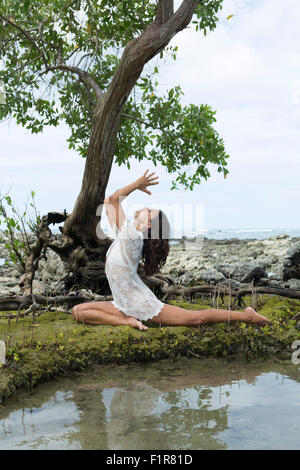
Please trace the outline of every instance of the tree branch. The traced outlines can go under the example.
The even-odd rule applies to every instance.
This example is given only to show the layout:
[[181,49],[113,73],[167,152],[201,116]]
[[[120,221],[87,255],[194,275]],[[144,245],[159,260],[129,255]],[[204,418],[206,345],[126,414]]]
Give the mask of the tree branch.
[[20,33],[18,34],[17,34],[10,38],[6,40],[1,40],[1,44],[3,44],[1,48],[0,49],[0,53],[3,49],[7,48],[6,47],[9,43],[9,42],[13,41],[17,39],[21,36],[21,33]]
[[94,55],[93,51],[92,53],[87,53],[82,56],[77,63],[76,65],[77,69],[84,58],[85,60],[85,58],[90,56],[94,56]]
[[24,63],[19,67],[14,69],[14,72],[10,74],[6,74],[6,77],[14,76],[17,71],[21,70],[25,67],[32,64],[33,63],[38,59],[36,58],[34,58],[34,59],[28,62]]
[[41,41],[48,46],[55,50],[59,49],[57,48],[59,47],[50,42],[47,42],[43,37],[43,30],[44,26],[49,20],[49,18],[46,18],[40,22],[38,28],[39,33],[39,37],[40,41]]
[[[0,39],[0,43],[4,45],[0,48],[0,50],[1,52],[8,43],[9,45],[9,42],[16,40],[22,36],[22,33],[19,33],[15,35],[14,36],[9,38],[5,40]],[[28,30],[25,31],[28,33],[39,30],[37,29],[39,28],[32,28]]]
[[29,32],[25,30],[14,22],[2,15],[0,15],[0,18],[10,25],[18,30],[22,33],[22,35],[26,37],[27,39],[40,54],[43,60],[45,66],[47,67],[48,64],[47,59],[44,54],[43,52],[36,43],[34,39],[27,33]]
[[[69,60],[74,54],[80,52],[80,49],[74,49],[69,55],[65,57],[65,61]],[[84,42],[81,47],[83,48],[84,46],[90,42],[90,38]]]
[[[160,23],[160,13],[156,18],[152,24],[148,26],[140,36],[130,41],[125,48],[118,67],[109,87],[108,94],[112,94],[113,90],[119,95],[125,96],[129,94],[137,78],[140,74],[145,64],[161,51],[166,46],[176,33],[185,28],[191,20],[196,7],[203,0],[183,0],[177,11],[163,24]],[[159,5],[162,10],[163,8],[162,3],[166,2],[169,6],[164,10],[164,14],[170,14],[170,7],[169,0],[160,0]],[[118,93],[116,90],[118,87]]]
[[55,44],[46,42],[42,36],[44,24],[50,20],[47,18],[41,21],[38,28],[34,30],[38,30],[39,36],[39,40],[44,44],[46,44],[57,51],[57,65],[53,66],[50,66],[44,53],[33,38],[27,33],[29,32],[23,29],[23,28],[4,16],[0,14],[0,18],[15,28],[20,31],[20,33],[28,39],[34,47],[40,54],[43,60],[45,66],[45,70],[39,74],[40,76],[50,71],[60,69],[60,70],[69,71],[78,75],[86,87],[92,88],[96,95],[98,101],[102,100],[103,93],[101,89],[93,78],[85,71],[77,67],[70,66],[65,64],[60,45],[56,46]]
[[[82,295],[69,295],[47,296],[36,294],[30,294],[26,295],[21,295],[5,297],[6,296],[0,296],[0,311],[11,311],[20,310],[26,307],[29,307],[36,302],[39,306],[52,304],[55,305],[62,305],[67,304],[70,308],[79,303],[83,303],[85,301],[89,301],[92,299],[90,297],[86,297]],[[106,300],[112,296],[106,296],[94,294],[94,298],[97,300]],[[28,309],[26,313],[29,313]]]
[[156,20],[159,24],[163,24],[167,22],[172,16],[174,13],[174,0],[159,0],[157,9]]
[[77,67],[70,66],[63,63],[58,64],[60,65],[51,66],[47,65],[45,70],[39,74],[41,76],[45,74],[49,71],[58,70],[68,71],[77,74],[86,87],[88,87],[92,88],[96,95],[98,101],[102,100],[103,94],[103,93],[101,89],[94,79],[85,71]]
[[[157,129],[170,135],[172,134],[165,130],[164,127],[157,126],[153,126],[151,123],[151,122],[143,120],[135,116],[124,113],[122,113],[122,117],[137,121],[138,122],[145,125],[145,126],[150,127],[153,129]],[[166,124],[165,128],[167,126]]]

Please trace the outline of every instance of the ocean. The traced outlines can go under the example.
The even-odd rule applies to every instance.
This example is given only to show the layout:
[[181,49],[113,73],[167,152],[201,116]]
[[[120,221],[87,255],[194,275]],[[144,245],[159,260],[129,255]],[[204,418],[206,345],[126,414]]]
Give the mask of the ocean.
[[[213,228],[205,229],[205,228],[200,232],[186,230],[182,234],[183,236],[190,237],[197,235],[202,235],[207,238],[212,239],[219,239],[217,240],[234,238],[241,239],[264,239],[278,236],[276,235],[286,234],[291,238],[296,237],[300,237],[300,228]],[[171,238],[181,238],[179,230],[175,230],[171,227]],[[113,237],[112,230],[104,226],[103,229],[104,233],[108,236]],[[57,226],[49,226],[53,234],[61,234]],[[175,232],[176,237],[173,236]]]
[[[264,239],[272,237],[276,237],[278,235],[285,234],[292,238],[295,237],[300,237],[300,228],[267,228],[263,229],[251,228],[218,228],[214,229],[204,229],[202,233],[206,238],[217,239],[228,239],[232,238],[245,239]],[[193,235],[197,234],[194,231],[192,234]]]
[[[219,239],[217,240],[234,238],[241,239],[264,239],[272,237],[276,237],[278,235],[285,234],[292,238],[295,237],[300,237],[300,228],[212,228],[206,229],[204,228],[201,232],[191,231],[185,231],[181,234],[187,237],[192,237],[196,235],[202,235],[207,238],[212,239]],[[181,238],[180,235],[181,232],[171,227],[171,238]],[[112,231],[107,228],[105,225],[103,228],[104,233],[108,236],[113,237]],[[61,233],[56,226],[53,231],[53,226],[50,226],[52,233]],[[176,237],[173,235],[176,234]]]
[[[234,238],[241,239],[258,239],[260,240],[278,236],[278,235],[285,234],[291,238],[296,237],[300,237],[300,228],[288,228],[284,227],[274,228],[243,228],[245,227],[237,228],[203,228],[202,230],[196,231],[194,227],[190,225],[185,228],[180,226],[177,227],[171,224],[171,239],[179,239],[183,237],[193,237],[196,235],[201,235],[209,239],[217,239],[217,240]],[[103,231],[109,236],[113,236],[106,223],[103,227]]]

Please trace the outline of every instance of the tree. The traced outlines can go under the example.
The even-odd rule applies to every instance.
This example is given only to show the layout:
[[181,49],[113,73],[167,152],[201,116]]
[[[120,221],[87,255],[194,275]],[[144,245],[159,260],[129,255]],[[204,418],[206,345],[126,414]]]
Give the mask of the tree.
[[[40,242],[52,249],[68,262],[79,280],[92,278],[98,282],[105,279],[103,261],[110,241],[99,236],[99,223],[97,209],[103,202],[112,164],[126,164],[130,169],[129,158],[148,159],[155,165],[159,162],[171,173],[178,174],[170,189],[178,189],[178,184],[191,189],[203,179],[211,176],[206,165],[213,162],[224,175],[228,174],[224,143],[214,128],[215,112],[207,105],[182,105],[180,100],[182,92],[179,86],[172,88],[163,96],[159,95],[157,77],[159,73],[157,65],[152,65],[152,71],[143,74],[143,68],[154,56],[170,54],[175,59],[177,47],[168,46],[171,39],[191,23],[201,32],[214,31],[218,19],[217,14],[222,7],[222,0],[182,0],[179,8],[174,12],[174,0],[104,0],[25,0],[19,3],[12,0],[0,0],[0,55],[2,63],[0,78],[5,88],[6,102],[0,106],[0,119],[13,118],[34,133],[42,132],[46,125],[58,126],[62,120],[70,127],[69,147],[77,150],[86,161],[81,188],[71,215],[52,212],[42,218],[38,235]],[[21,285],[25,293],[31,293],[33,265],[27,262]],[[60,241],[50,232],[49,224],[64,221]],[[188,174],[189,165],[193,165],[192,174]]]

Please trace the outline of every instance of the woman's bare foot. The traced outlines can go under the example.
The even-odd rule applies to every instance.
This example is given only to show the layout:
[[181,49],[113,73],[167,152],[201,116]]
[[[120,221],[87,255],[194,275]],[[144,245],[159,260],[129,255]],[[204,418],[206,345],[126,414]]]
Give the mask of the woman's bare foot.
[[251,307],[247,307],[245,308],[245,312],[247,315],[247,321],[251,323],[263,323],[268,324],[266,323],[271,323],[267,318],[259,314]]
[[149,328],[146,326],[140,321],[134,317],[128,317],[128,325],[137,329],[142,330],[146,330]]

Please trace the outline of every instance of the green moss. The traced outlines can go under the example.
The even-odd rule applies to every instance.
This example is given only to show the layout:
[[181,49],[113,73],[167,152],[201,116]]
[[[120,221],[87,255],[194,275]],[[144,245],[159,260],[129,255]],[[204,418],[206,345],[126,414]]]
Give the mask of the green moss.
[[[0,369],[0,398],[3,400],[14,393],[16,389],[21,387],[30,389],[39,383],[65,371],[82,369],[93,363],[121,363],[133,361],[146,362],[181,356],[190,357],[240,357],[247,360],[260,358],[262,360],[269,358],[276,360],[291,360],[291,343],[300,337],[297,321],[292,319],[300,310],[300,302],[276,296],[265,295],[257,309],[261,313],[273,321],[272,325],[263,326],[250,325],[243,322],[228,323],[210,323],[195,328],[181,326],[177,327],[165,326],[161,327],[148,321],[149,330],[143,331],[124,326],[113,327],[109,325],[89,325],[77,324],[69,314],[48,312],[37,318],[37,326],[32,325],[32,318],[21,318],[17,325],[15,319],[9,322],[5,319],[0,319],[0,339],[5,339],[7,350],[7,364]],[[210,307],[204,300],[192,304],[183,299],[169,301],[171,304],[178,305],[188,309],[199,310]],[[225,305],[219,304],[219,308],[228,308],[228,299],[225,298]],[[243,299],[251,306],[251,297]]]

